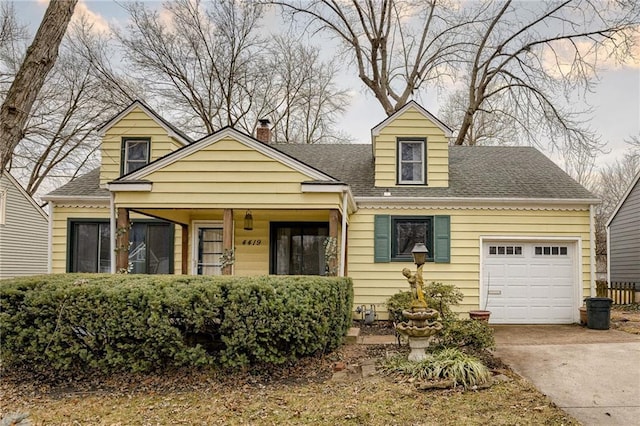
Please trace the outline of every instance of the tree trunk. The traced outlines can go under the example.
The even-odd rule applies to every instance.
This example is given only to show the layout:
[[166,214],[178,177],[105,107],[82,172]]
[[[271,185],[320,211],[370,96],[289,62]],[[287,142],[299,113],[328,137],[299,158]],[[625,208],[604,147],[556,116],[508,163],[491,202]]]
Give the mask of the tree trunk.
[[78,0],[51,0],[39,28],[31,45],[27,50],[24,61],[7,93],[5,100],[0,109],[0,174],[4,171],[11,158],[13,151],[24,135],[24,128],[35,100],[44,83],[46,76],[52,68],[58,56],[58,49],[63,38]]

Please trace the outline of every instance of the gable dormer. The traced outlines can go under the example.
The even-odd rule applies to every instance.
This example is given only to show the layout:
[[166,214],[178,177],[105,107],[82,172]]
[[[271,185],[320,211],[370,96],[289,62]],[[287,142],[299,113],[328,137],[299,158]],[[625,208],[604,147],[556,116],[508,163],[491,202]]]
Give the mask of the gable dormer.
[[107,183],[136,170],[157,159],[191,142],[189,138],[176,129],[154,111],[140,101],[136,101],[102,126],[99,130],[99,134],[102,138],[101,145],[100,187],[106,187]]
[[372,129],[372,146],[375,163],[375,186],[385,188],[409,186],[414,187],[449,187],[449,177],[448,141],[451,136],[451,130],[433,115],[414,101],[411,101]]

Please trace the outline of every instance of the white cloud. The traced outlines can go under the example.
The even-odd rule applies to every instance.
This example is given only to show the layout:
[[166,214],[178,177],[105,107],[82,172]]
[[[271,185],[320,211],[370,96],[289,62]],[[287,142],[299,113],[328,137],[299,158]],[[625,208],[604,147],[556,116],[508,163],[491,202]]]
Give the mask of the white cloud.
[[[80,0],[76,6],[72,19],[72,23],[80,20],[83,16],[87,23],[92,24],[92,30],[97,33],[104,33],[110,31],[109,24],[105,18],[100,14],[89,9],[89,8],[84,0]],[[39,0],[37,1],[44,2],[48,0]]]

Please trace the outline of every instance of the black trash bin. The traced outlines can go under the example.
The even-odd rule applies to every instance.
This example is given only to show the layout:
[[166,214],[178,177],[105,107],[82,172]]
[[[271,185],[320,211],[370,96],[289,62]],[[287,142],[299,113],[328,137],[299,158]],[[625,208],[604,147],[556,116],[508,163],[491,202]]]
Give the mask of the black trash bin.
[[608,298],[595,297],[587,298],[586,297],[587,323],[588,329],[607,330],[610,326],[610,311],[612,303],[612,299]]

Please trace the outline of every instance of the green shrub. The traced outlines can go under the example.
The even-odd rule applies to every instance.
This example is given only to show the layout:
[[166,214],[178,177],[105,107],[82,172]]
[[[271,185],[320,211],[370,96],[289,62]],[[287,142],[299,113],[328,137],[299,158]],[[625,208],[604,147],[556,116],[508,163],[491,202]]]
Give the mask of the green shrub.
[[353,297],[351,280],[347,278],[305,277],[212,277],[129,275],[68,274],[33,277],[2,281],[0,285],[0,328],[2,332],[1,358],[4,367],[28,366],[33,370],[73,371],[90,369],[103,372],[118,371],[147,371],[170,367],[212,365],[222,367],[238,367],[256,363],[281,363],[321,351],[331,350],[340,344],[350,324]]
[[388,359],[381,365],[381,370],[384,374],[402,376],[422,380],[442,380],[451,381],[454,387],[460,385],[467,388],[487,382],[491,375],[489,370],[478,359],[455,348],[446,348],[432,353],[427,353],[424,360],[417,362],[408,361],[405,356],[399,356]]
[[404,321],[403,311],[410,309],[412,300],[412,293],[409,291],[404,291],[395,294],[388,299],[386,303],[389,319],[396,323]]
[[[423,286],[423,291],[427,305],[429,308],[438,310],[442,319],[456,318],[456,314],[451,310],[451,306],[457,306],[464,296],[461,291],[454,285],[432,282]],[[410,309],[412,300],[412,295],[410,291],[404,291],[395,294],[387,300],[386,304],[390,320],[397,322],[405,321],[401,311]]]
[[491,349],[495,347],[494,334],[493,329],[484,321],[465,319],[463,320],[450,318],[443,321],[443,328],[438,337],[438,345],[442,347],[452,347],[467,348],[473,350]]

